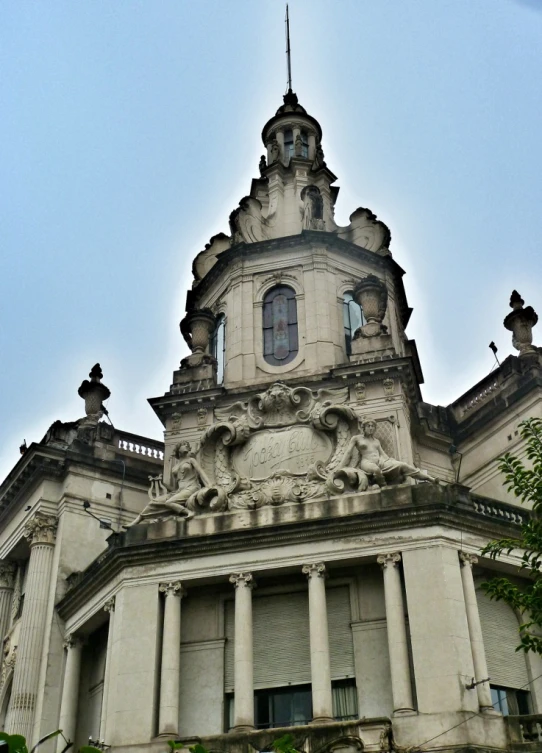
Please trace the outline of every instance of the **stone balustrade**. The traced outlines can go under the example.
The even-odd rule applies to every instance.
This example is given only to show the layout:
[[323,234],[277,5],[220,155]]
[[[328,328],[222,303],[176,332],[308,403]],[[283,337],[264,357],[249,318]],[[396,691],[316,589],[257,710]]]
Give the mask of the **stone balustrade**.
[[[506,720],[508,725],[510,738],[512,742],[523,743],[533,743],[542,742],[542,714],[531,714],[533,715],[508,716]],[[541,750],[538,746],[531,748],[526,748],[526,750]]]
[[116,443],[120,451],[161,460],[164,458],[164,449],[163,444],[159,443],[153,444],[143,438],[136,435],[128,434],[120,431],[117,436],[117,442]]

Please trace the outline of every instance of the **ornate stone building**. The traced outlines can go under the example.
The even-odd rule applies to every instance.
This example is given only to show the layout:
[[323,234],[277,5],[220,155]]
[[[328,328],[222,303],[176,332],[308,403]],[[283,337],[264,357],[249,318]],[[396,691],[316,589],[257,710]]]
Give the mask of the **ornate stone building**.
[[3,728],[35,740],[59,726],[79,746],[90,737],[121,751],[164,751],[166,739],[201,740],[211,752],[265,750],[288,728],[301,752],[421,750],[490,751],[536,749],[542,710],[542,659],[516,652],[518,618],[507,606],[487,600],[479,584],[492,574],[517,572],[514,555],[495,562],[479,557],[487,540],[514,532],[528,513],[503,487],[496,460],[506,450],[523,453],[517,425],[525,417],[542,414],[542,350],[532,345],[531,330],[537,315],[514,292],[506,322],[518,351],[449,407],[433,406],[421,400],[422,372],[415,344],[406,334],[410,312],[402,281],[403,271],[390,252],[391,232],[368,208],[355,209],[346,228],[335,224],[336,178],[325,161],[320,126],[290,90],[261,133],[266,150],[249,191],[230,216],[230,234],[215,235],[196,258],[181,331],[192,352],[174,373],[170,389],[150,402],[165,429],[163,445],[115,430],[105,419],[102,402],[109,394],[98,364],[79,388],[87,416],[70,424],[54,423],[42,441],[29,446],[0,488],[0,629],[4,643],[0,696]]

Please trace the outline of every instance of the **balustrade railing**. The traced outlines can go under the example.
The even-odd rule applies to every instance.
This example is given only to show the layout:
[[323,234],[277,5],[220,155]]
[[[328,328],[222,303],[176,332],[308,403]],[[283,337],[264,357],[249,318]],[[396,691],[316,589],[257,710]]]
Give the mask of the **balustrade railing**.
[[466,415],[494,397],[499,393],[501,386],[497,375],[491,375],[483,380],[452,405],[452,409],[455,414],[457,419],[461,419]]
[[509,504],[496,502],[492,500],[474,496],[469,497],[469,503],[477,513],[486,516],[499,519],[505,522],[520,525],[524,523],[529,518],[528,513],[521,509]]
[[527,743],[538,742],[542,742],[542,714],[531,714],[533,715],[510,716],[507,719],[512,739],[516,742],[523,742]]
[[145,438],[119,432],[117,440],[117,446],[121,451],[151,458],[163,461],[164,455],[163,445],[160,443],[151,443]]

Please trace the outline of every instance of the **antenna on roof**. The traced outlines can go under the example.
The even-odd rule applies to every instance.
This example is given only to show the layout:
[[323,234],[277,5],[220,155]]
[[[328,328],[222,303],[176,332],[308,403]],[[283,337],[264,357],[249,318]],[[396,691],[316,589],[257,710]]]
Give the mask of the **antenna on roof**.
[[287,45],[286,49],[287,61],[288,91],[292,91],[291,59],[290,35],[289,20],[289,11],[288,4],[286,4],[286,15],[285,19],[286,31],[286,41]]

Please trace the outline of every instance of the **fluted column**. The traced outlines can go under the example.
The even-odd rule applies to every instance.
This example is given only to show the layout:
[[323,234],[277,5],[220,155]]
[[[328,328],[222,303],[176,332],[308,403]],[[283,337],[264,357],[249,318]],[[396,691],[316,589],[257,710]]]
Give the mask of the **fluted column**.
[[[461,564],[461,573],[463,590],[466,608],[467,619],[473,662],[476,682],[488,679],[488,671],[484,647],[482,631],[475,588],[472,568],[478,561],[476,555],[460,552],[459,556]],[[480,710],[484,712],[493,711],[493,707],[489,682],[483,682],[476,686]]]
[[308,579],[309,615],[309,624],[313,718],[313,722],[328,722],[333,720],[331,680],[327,609],[325,585],[326,569],[323,563],[305,564],[301,569]]
[[57,525],[57,517],[37,513],[27,524],[24,533],[30,544],[30,554],[26,584],[25,599],[22,615],[10,706],[8,733],[22,734],[30,741],[32,734],[44,637],[46,628],[47,604],[50,588],[50,582]]
[[234,658],[234,727],[239,730],[248,730],[254,728],[254,699],[253,676],[253,631],[252,608],[252,589],[255,584],[252,573],[235,573],[230,576],[230,582],[235,585]]
[[0,561],[0,643],[3,641],[9,629],[11,621],[11,608],[14,585],[16,567],[15,563],[7,561]]
[[184,593],[181,582],[160,583],[159,590],[165,594],[161,667],[159,722],[159,735],[178,735],[179,717],[180,673],[181,612],[181,599]]
[[104,671],[104,684],[100,722],[99,740],[107,741],[107,719],[109,692],[111,681],[111,655],[113,646],[115,601],[115,595],[104,604],[103,610],[109,614],[108,636],[106,654],[106,661]]
[[64,738],[73,743],[75,736],[77,717],[82,650],[83,642],[81,638],[69,635],[64,642],[64,647],[67,651],[60,711],[59,727],[63,732],[63,737],[58,737],[57,752],[61,753],[66,744]]
[[409,712],[413,710],[413,704],[406,629],[404,613],[404,602],[400,574],[398,566],[402,556],[398,553],[390,553],[377,556],[377,561],[382,567],[384,575],[384,582],[387,632],[391,673],[394,713]]

